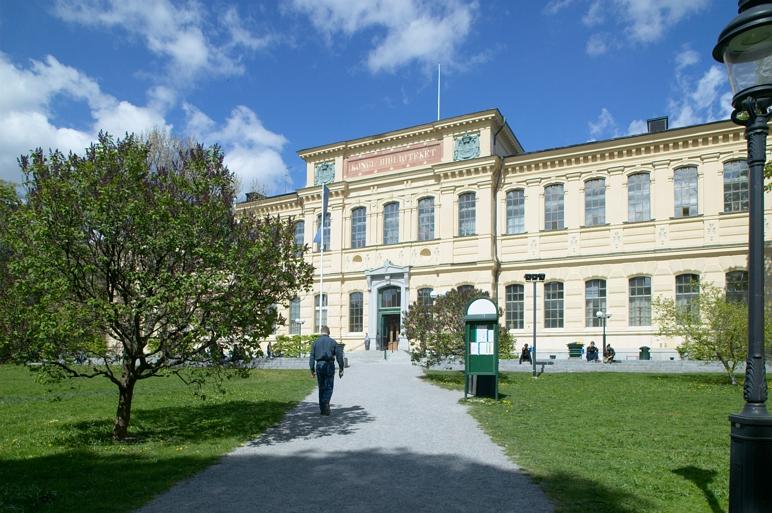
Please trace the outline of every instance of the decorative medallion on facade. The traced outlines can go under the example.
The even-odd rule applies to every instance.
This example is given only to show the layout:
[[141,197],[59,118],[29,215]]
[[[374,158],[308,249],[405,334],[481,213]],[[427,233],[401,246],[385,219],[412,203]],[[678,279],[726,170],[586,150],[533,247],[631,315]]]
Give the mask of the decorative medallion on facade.
[[335,173],[335,161],[327,161],[315,164],[315,170],[314,185],[319,185],[328,184],[334,181]]
[[467,133],[463,135],[455,137],[454,142],[454,161],[465,160],[476,158],[480,156],[480,135],[478,131],[474,133]]

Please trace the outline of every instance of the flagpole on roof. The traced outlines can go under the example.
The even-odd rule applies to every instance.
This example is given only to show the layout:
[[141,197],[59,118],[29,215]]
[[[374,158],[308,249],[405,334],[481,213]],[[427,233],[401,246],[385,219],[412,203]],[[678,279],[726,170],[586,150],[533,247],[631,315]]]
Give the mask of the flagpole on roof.
[[441,82],[441,64],[438,64],[438,72],[437,95],[437,119],[439,122],[440,118],[440,110],[441,88],[440,86]]
[[324,294],[323,290],[324,274],[324,267],[323,262],[325,241],[324,238],[324,228],[327,206],[327,200],[326,196],[327,192],[326,188],[326,184],[322,184],[322,193],[321,197],[322,201],[322,211],[320,221],[320,288],[319,313],[319,329],[323,325],[322,318],[322,313],[324,306]]

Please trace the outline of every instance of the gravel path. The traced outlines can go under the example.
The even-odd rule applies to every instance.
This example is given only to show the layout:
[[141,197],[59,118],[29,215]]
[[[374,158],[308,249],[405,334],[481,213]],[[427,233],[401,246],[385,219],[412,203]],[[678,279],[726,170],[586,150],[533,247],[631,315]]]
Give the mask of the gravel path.
[[410,364],[405,354],[395,353],[388,361],[378,360],[373,353],[352,360],[342,380],[336,378],[330,418],[318,415],[316,389],[278,425],[223,458],[220,462],[158,497],[139,511],[143,513],[168,512],[250,512],[291,513],[328,511],[332,513],[423,512],[441,513],[479,511],[540,513],[553,511],[553,507],[538,488],[508,460],[501,449],[490,440],[458,401],[464,394],[428,385],[419,378],[421,371]]

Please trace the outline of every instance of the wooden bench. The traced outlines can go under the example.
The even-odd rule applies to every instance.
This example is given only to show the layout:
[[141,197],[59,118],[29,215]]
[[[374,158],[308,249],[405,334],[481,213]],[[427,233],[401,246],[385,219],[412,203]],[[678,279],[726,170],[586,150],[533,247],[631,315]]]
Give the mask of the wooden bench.
[[541,366],[541,370],[537,373],[537,376],[542,375],[544,371],[544,367],[547,365],[554,365],[555,362],[551,360],[547,360],[539,361],[538,360],[534,362],[536,366]]

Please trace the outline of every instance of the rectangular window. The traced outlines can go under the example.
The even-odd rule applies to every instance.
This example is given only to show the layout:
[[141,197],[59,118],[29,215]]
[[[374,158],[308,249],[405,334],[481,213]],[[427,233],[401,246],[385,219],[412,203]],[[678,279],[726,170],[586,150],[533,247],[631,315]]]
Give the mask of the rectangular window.
[[[325,215],[324,225],[322,231],[322,235],[324,243],[324,251],[330,251],[330,234],[331,216],[329,212]],[[314,242],[318,243],[317,244],[317,251],[321,249],[319,245],[320,241],[318,235],[319,231],[319,227],[321,220],[321,213],[317,217],[317,236]]]
[[459,195],[459,236],[467,236],[475,234],[475,194],[470,192]]
[[298,255],[302,253],[302,249],[304,246],[304,221],[297,221],[294,226],[294,239],[297,250],[296,253]]
[[418,240],[433,240],[435,236],[434,233],[434,198],[428,197],[419,200],[418,205]]
[[564,229],[564,189],[562,184],[553,184],[545,188],[545,231]]
[[724,212],[742,212],[749,210],[749,201],[748,166],[746,161],[739,160],[724,163]]
[[314,301],[315,308],[314,323],[314,333],[319,334],[321,326],[327,325],[327,313],[328,299],[327,294],[323,294],[323,300],[320,307],[320,295],[316,294]]
[[585,226],[605,225],[605,179],[599,178],[585,181]]
[[590,280],[585,283],[585,323],[586,327],[603,327],[603,318],[596,317],[597,312],[601,312],[606,313],[606,280],[595,279],[597,280]]
[[384,217],[383,221],[384,229],[384,244],[395,244],[399,242],[399,204],[395,202],[389,203],[384,206]]
[[352,210],[351,219],[351,248],[358,248],[365,247],[366,243],[366,209],[363,207],[359,207]]
[[349,295],[349,332],[363,332],[363,294],[360,292],[354,292]]
[[559,282],[551,282],[544,285],[544,323],[545,328],[562,328],[564,324],[564,312],[563,308],[564,288],[563,283]]
[[651,326],[651,277],[643,277],[634,277],[629,280],[629,326]]
[[432,299],[431,294],[434,289],[428,288],[422,288],[418,290],[418,296],[417,301],[419,305],[424,306],[430,306],[432,303]]
[[524,329],[524,286],[519,284],[506,286],[506,303],[505,320],[507,329]]
[[524,189],[517,189],[508,192],[506,198],[507,234],[513,234],[522,233],[525,231],[524,224]]
[[637,173],[628,177],[628,221],[632,222],[647,221],[651,219],[650,208],[650,175],[647,173]]
[[693,166],[689,166],[675,170],[674,177],[674,193],[675,209],[674,216],[675,218],[694,216],[698,214],[698,175],[697,168]]
[[289,316],[289,333],[292,335],[301,335],[301,324],[295,321],[300,320],[300,301],[297,297],[291,301],[290,305]]

